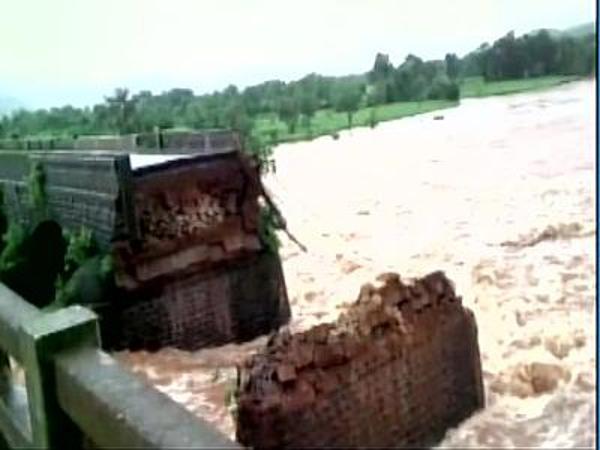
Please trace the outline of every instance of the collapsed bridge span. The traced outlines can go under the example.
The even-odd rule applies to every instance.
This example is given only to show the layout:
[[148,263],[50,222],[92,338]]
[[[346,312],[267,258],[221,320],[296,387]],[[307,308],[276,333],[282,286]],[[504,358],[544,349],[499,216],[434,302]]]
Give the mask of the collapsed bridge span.
[[427,446],[438,442],[449,427],[455,426],[484,405],[484,399],[476,324],[472,312],[463,307],[450,282],[440,271],[405,285],[396,274],[381,276],[382,286],[364,285],[359,298],[335,323],[318,325],[307,331],[291,335],[283,332],[275,336],[262,351],[250,357],[239,370],[237,393],[237,438],[241,443],[255,448],[378,447]]

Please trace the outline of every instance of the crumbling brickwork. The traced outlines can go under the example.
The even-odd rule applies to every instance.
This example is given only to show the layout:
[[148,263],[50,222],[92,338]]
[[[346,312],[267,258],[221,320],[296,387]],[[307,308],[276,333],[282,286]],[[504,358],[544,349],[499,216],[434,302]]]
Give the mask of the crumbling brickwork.
[[138,301],[127,301],[114,304],[110,313],[113,324],[119,324],[116,329],[108,330],[105,338],[113,347],[135,349],[143,348],[151,350],[169,346],[191,350],[247,340],[274,329],[288,321],[290,313],[281,266],[276,255],[265,251],[229,265],[210,270],[175,276],[172,280],[162,283],[155,289],[141,293]]
[[201,158],[181,160],[161,166],[159,170],[151,168],[135,171],[131,178],[138,240],[126,239],[115,242],[114,246],[118,271],[118,284],[131,290],[153,279],[171,274],[176,271],[203,270],[212,268],[224,261],[229,261],[263,250],[258,235],[258,171],[248,174],[243,171],[239,159],[232,154],[217,156],[208,161]]
[[292,335],[281,333],[275,336],[263,351],[251,357],[239,371],[237,399],[237,438],[241,443],[255,448],[362,447],[403,447],[428,446],[437,442],[448,428],[456,425],[484,404],[476,324],[472,312],[462,306],[450,281],[440,271],[405,285],[396,274],[381,276],[382,286],[364,285],[357,301],[332,324],[322,324],[305,332]]
[[117,346],[131,348],[157,348],[171,346],[190,350],[249,339],[268,332],[287,322],[290,313],[283,275],[278,255],[267,253],[259,239],[259,175],[257,167],[250,165],[242,167],[241,155],[219,153],[208,158],[198,157],[175,160],[157,167],[143,168],[132,172],[131,187],[138,238],[113,242],[117,282],[130,296],[143,299],[116,312],[122,333]]

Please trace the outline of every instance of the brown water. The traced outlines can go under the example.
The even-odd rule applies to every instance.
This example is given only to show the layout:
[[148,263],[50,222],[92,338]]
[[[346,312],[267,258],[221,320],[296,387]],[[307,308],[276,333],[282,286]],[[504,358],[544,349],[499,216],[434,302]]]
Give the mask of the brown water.
[[[356,298],[360,285],[384,271],[397,271],[406,277],[444,269],[477,317],[488,407],[448,434],[441,446],[468,447],[593,447],[595,432],[595,262],[594,255],[595,209],[594,81],[584,81],[541,92],[462,101],[460,107],[443,111],[444,120],[433,120],[434,113],[382,124],[375,129],[357,129],[342,133],[338,141],[325,137],[306,143],[280,145],[276,150],[277,173],[265,180],[287,217],[291,229],[310,251],[306,254],[284,239],[282,254],[293,313],[292,330],[300,330],[336,317],[342,304]],[[233,426],[224,398],[233,374],[233,365],[263,342],[263,338],[248,344],[189,353],[167,349],[152,355],[144,352],[119,354],[120,358],[164,392],[232,436]],[[532,368],[535,362],[553,365],[542,390]]]

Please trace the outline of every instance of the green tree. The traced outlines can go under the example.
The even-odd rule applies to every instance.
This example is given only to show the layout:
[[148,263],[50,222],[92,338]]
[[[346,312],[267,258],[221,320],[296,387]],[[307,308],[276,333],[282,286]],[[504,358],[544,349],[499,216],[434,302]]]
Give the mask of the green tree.
[[348,120],[348,127],[352,128],[352,121],[354,113],[357,111],[361,101],[363,93],[363,89],[361,85],[354,83],[348,83],[339,87],[334,97],[334,106],[337,111],[346,113]]
[[435,74],[436,66],[428,66],[419,58],[411,54],[407,56],[404,62],[398,67],[394,73],[393,84],[394,90],[393,97],[394,101],[419,101],[427,98],[427,92],[432,79]]
[[209,115],[204,104],[202,102],[198,102],[194,102],[189,104],[186,109],[185,116],[185,125],[191,128],[198,129],[208,128],[210,123]]
[[378,118],[377,117],[377,112],[376,107],[372,107],[369,114],[369,125],[371,128],[375,128],[379,122]]
[[104,98],[108,106],[108,111],[110,115],[112,124],[120,134],[123,134],[131,132],[135,130],[134,118],[135,112],[135,101],[129,97],[129,90],[125,88],[117,88],[112,96]]
[[225,107],[225,126],[238,132],[243,135],[247,136],[251,134],[254,124],[247,112],[241,99],[234,99]]
[[307,128],[311,128],[312,119],[316,112],[319,106],[319,101],[315,93],[311,91],[303,91],[300,95],[299,101],[298,102],[300,111],[306,119]]
[[437,76],[432,82],[428,95],[428,99],[444,99],[451,100],[455,101],[459,99],[460,95],[460,91],[458,86],[456,82],[450,80],[446,75],[442,73]]
[[377,53],[373,67],[368,75],[369,82],[374,83],[387,80],[392,76],[394,68],[391,63],[387,54]]
[[285,97],[280,100],[278,108],[278,114],[280,119],[287,124],[289,134],[293,134],[295,132],[300,113],[298,102],[296,98],[292,97]]
[[446,75],[450,80],[455,81],[459,75],[460,69],[459,65],[460,61],[456,54],[452,54],[448,53],[450,54],[446,54],[445,59]]

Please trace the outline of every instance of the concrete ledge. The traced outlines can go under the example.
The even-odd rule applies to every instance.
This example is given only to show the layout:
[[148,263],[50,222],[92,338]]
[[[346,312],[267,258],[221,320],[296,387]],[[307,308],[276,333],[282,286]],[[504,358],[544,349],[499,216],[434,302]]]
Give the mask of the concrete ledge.
[[18,361],[22,361],[22,356],[20,340],[20,330],[21,326],[41,316],[40,310],[25,301],[2,283],[0,283],[0,349],[4,350],[12,356]]
[[97,316],[91,311],[83,307],[76,305],[48,313],[41,314],[35,319],[22,324],[21,328],[20,343],[26,382],[29,412],[31,422],[33,443],[41,448],[76,447],[81,441],[81,433],[67,417],[58,404],[55,387],[55,376],[53,360],[55,354],[65,349],[83,346],[95,347],[99,346],[99,336],[97,324]]
[[22,364],[26,371],[27,393],[0,375],[0,443],[20,448],[78,448],[84,435],[98,448],[151,448],[155,449],[190,448],[241,448],[238,444],[230,440],[161,393],[118,365],[114,359],[97,348],[99,344],[96,315],[86,308],[75,306],[44,314],[0,283],[0,371],[7,364],[1,350],[6,350]]
[[[32,447],[32,439],[31,424],[29,416],[26,392],[21,387],[10,384],[5,386],[0,386],[0,448],[7,448],[9,445],[18,448],[28,448]],[[2,446],[3,435],[6,442],[6,447]]]
[[56,357],[56,374],[58,399],[61,406],[84,433],[100,448],[145,448],[162,449],[185,448],[242,448],[237,444],[227,439],[208,424],[196,417],[161,393],[138,379],[119,365],[116,361],[107,354],[97,349],[83,348],[62,353]]
[[15,150],[19,151],[28,150],[73,150],[77,152],[86,151],[109,151],[123,154],[141,150],[150,153],[164,153],[209,154],[215,152],[219,152],[239,150],[240,145],[237,133],[226,129],[212,129],[208,130],[187,131],[181,130],[165,130],[158,132],[121,135],[85,135],[77,137],[34,139],[0,139],[0,150]]

